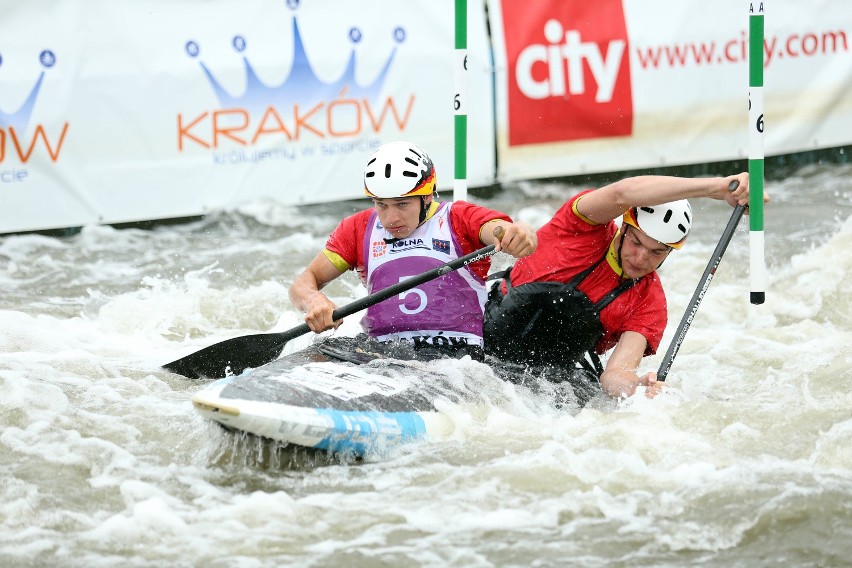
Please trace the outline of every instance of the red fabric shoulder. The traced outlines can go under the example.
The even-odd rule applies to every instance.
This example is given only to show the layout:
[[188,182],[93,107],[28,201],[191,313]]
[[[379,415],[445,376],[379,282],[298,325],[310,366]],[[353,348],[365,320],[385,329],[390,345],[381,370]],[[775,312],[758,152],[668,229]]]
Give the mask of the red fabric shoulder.
[[656,272],[645,277],[635,286],[620,296],[602,311],[600,315],[605,331],[603,338],[598,342],[596,349],[600,354],[614,347],[624,331],[633,331],[642,335],[648,343],[644,355],[653,355],[659,348],[667,322],[667,301],[659,278]]
[[512,284],[517,285],[540,281],[568,282],[572,277],[600,260],[603,256],[617,229],[614,222],[598,225],[592,225],[576,215],[572,209],[574,202],[588,192],[581,192],[570,199],[558,209],[551,219],[537,231],[538,247],[534,253],[517,261],[512,271]]
[[363,244],[369,218],[373,212],[373,208],[361,211],[343,219],[329,237],[326,243],[327,250],[340,256],[352,269],[363,271]]
[[480,239],[480,229],[486,223],[492,220],[498,219],[512,222],[512,218],[501,212],[462,201],[455,201],[450,211],[450,220],[455,234],[461,246],[463,254],[467,254],[481,248],[483,245]]
[[[507,215],[498,211],[468,203],[464,201],[453,202],[450,212],[450,222],[461,249],[462,256],[468,254],[483,247],[480,237],[480,231],[483,225],[492,220],[498,219],[512,222],[511,218]],[[482,280],[486,278],[491,265],[490,257],[469,265],[471,272]]]
[[[338,255],[353,269],[363,272],[363,246],[365,234],[368,229],[367,224],[373,211],[371,207],[343,219],[326,241],[326,250]],[[464,255],[483,247],[479,235],[481,227],[490,220],[499,219],[511,222],[511,217],[498,211],[465,202],[453,202],[450,212],[450,223]],[[490,260],[486,259],[470,266],[474,273],[484,278],[490,265]]]

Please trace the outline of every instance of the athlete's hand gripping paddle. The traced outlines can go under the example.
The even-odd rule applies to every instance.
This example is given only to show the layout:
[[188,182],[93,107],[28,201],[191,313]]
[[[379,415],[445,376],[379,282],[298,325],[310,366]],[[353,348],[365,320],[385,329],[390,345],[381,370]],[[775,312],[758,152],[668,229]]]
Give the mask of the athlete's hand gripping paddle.
[[[699,306],[706,292],[739,222],[746,208],[742,205],[737,205],[734,210],[706,268],[681,320],[674,337],[667,351],[657,374],[657,381],[665,381],[667,374],[691,324]],[[729,191],[735,191],[739,185],[739,181],[733,180],[728,187]]]
[[[163,368],[190,378],[222,378],[232,375],[238,375],[248,368],[255,368],[270,362],[278,358],[287,342],[312,330],[304,323],[289,330],[282,332],[247,335],[229,339],[212,345],[164,365]],[[405,280],[334,310],[332,317],[334,322],[415,287],[495,254],[495,245],[492,244],[421,274]],[[502,238],[503,228],[499,226],[492,232],[498,239]]]

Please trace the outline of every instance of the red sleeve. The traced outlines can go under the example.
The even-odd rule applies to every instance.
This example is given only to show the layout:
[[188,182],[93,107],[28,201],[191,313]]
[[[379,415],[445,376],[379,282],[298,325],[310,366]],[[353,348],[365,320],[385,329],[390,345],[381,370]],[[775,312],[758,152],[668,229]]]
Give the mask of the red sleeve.
[[668,319],[666,297],[660,282],[655,273],[648,287],[648,292],[641,304],[641,308],[634,311],[631,318],[626,321],[624,327],[625,331],[634,331],[643,335],[648,343],[645,353],[646,356],[655,354],[660,345]]
[[[534,253],[517,261],[512,271],[512,284],[518,286],[532,282],[567,282],[578,273],[599,261],[605,253],[616,231],[616,225],[613,221],[603,224],[591,224],[580,217],[573,211],[573,204],[589,191],[579,193],[566,201],[537,232],[538,246]],[[586,293],[581,284],[580,289]]]
[[450,219],[456,236],[462,248],[463,255],[480,249],[483,245],[480,239],[480,229],[485,223],[497,219],[513,222],[509,216],[501,212],[462,201],[453,202],[450,214]]
[[363,243],[368,221],[374,209],[368,209],[352,215],[343,219],[329,237],[326,243],[326,250],[338,255],[349,265],[351,269],[363,271]]
[[602,311],[600,317],[606,331],[596,347],[597,353],[603,353],[615,346],[624,331],[633,331],[643,335],[648,343],[644,356],[656,354],[662,340],[668,318],[666,297],[658,276],[654,273],[622,295]]
[[[450,220],[455,235],[458,240],[463,255],[468,254],[483,247],[483,243],[480,239],[480,229],[485,223],[497,219],[513,222],[509,216],[501,212],[462,201],[453,202],[450,212]],[[484,280],[489,272],[491,262],[489,257],[485,259],[471,264],[469,268],[475,275]]]

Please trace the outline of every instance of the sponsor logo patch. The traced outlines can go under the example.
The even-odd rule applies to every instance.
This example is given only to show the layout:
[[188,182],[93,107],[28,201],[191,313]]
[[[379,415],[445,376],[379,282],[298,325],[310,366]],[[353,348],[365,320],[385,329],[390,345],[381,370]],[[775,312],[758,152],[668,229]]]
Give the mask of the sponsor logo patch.
[[410,238],[394,242],[391,246],[391,254],[398,253],[414,249],[428,249],[429,248],[424,242],[422,238]]
[[508,66],[509,145],[513,146],[627,135],[632,134],[633,111],[627,31],[622,0],[547,0],[531,3],[502,0],[502,7]]
[[450,245],[449,241],[432,238],[432,246],[434,250],[444,253],[449,254],[450,252]]
[[440,336],[414,336],[411,339],[414,344],[415,348],[422,347],[459,347],[469,345],[468,339],[464,337],[456,337],[452,336],[448,337],[439,335]]
[[387,251],[387,244],[383,241],[374,241],[372,244],[372,257],[377,258],[381,257],[385,255]]

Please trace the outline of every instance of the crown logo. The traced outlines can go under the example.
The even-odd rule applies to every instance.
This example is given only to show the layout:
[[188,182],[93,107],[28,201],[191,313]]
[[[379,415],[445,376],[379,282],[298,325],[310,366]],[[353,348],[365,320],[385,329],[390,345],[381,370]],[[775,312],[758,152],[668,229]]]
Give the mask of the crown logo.
[[[355,78],[357,55],[355,47],[363,38],[360,28],[352,27],[349,31],[349,41],[353,44],[345,70],[337,80],[325,83],[315,73],[309,62],[297,20],[294,16],[292,25],[294,46],[292,67],[288,76],[279,85],[268,85],[259,79],[252,64],[243,56],[246,80],[244,93],[240,94],[229,93],[214,76],[204,62],[199,59],[199,64],[216,95],[222,108],[244,108],[253,113],[262,112],[270,106],[281,108],[291,108],[295,105],[308,108],[323,101],[329,101],[339,97],[376,101],[396,54],[397,46],[405,41],[406,34],[404,28],[398,27],[393,30],[394,46],[377,77],[369,84],[359,85]],[[235,35],[231,42],[234,50],[241,54],[247,50],[247,42],[243,36]],[[190,40],[185,45],[186,53],[193,58],[200,57],[201,49],[197,42]],[[299,3],[290,1],[291,8]]]
[[[12,126],[17,132],[25,132],[28,125],[45,75],[45,70],[54,66],[56,62],[56,58],[53,52],[49,50],[43,50],[39,56],[39,60],[44,69],[42,69],[37,80],[23,104],[18,110],[10,113],[5,112],[0,108],[0,127],[6,128]],[[3,59],[0,54],[0,67],[2,67]]]

